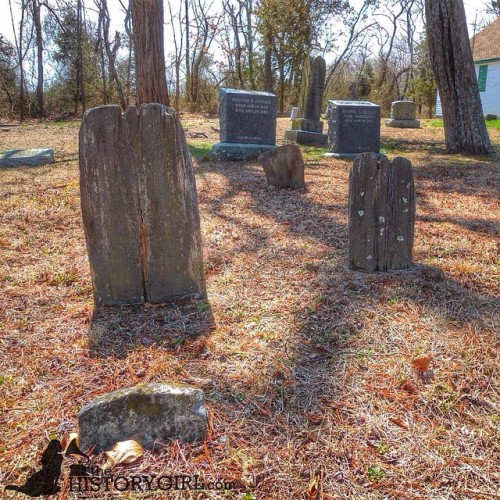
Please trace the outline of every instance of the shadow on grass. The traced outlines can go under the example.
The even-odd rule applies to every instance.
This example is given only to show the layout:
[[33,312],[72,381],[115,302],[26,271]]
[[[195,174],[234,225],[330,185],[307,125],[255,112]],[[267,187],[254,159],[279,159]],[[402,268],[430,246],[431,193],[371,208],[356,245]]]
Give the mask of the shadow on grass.
[[94,310],[88,331],[89,343],[89,353],[91,357],[118,358],[125,358],[129,352],[139,348],[154,345],[167,350],[171,350],[187,344],[196,344],[202,347],[206,337],[215,327],[215,321],[208,300],[180,299],[166,304],[149,306],[121,306],[106,307]]
[[[273,233],[256,230],[244,219],[223,210],[238,193],[250,196],[248,205],[254,213],[286,228],[287,232],[302,238],[312,238],[332,249],[329,257],[319,262],[307,262],[308,255],[296,256],[296,266],[306,266],[320,286],[311,285],[310,293],[316,305],[296,314],[297,329],[291,332],[288,344],[285,348],[287,364],[295,382],[289,385],[277,383],[276,409],[293,412],[291,419],[304,424],[307,412],[312,412],[326,400],[333,400],[341,389],[335,376],[339,364],[345,363],[346,354],[364,357],[367,352],[384,351],[392,342],[399,353],[404,345],[404,338],[390,340],[390,335],[380,344],[374,339],[362,337],[362,348],[358,345],[360,333],[370,328],[370,321],[380,322],[381,328],[390,323],[399,324],[409,311],[418,310],[430,319],[439,318],[447,324],[471,324],[478,328],[487,327],[494,323],[494,313],[499,304],[495,297],[473,292],[453,279],[447,278],[439,268],[418,264],[408,270],[385,273],[367,274],[352,271],[347,268],[347,229],[345,221],[347,189],[345,199],[346,204],[317,204],[301,190],[273,189],[268,187],[264,175],[254,163],[212,163],[201,167],[205,171],[225,176],[229,184],[222,193],[205,201],[203,209],[214,217],[239,226],[248,237],[235,252],[254,252],[274,246]],[[416,176],[436,176],[435,189],[449,189],[451,177],[457,184],[454,188],[459,191],[460,171],[477,172],[473,167],[450,167],[443,173],[437,165],[416,168]],[[492,233],[494,226],[471,218],[454,221],[472,230]],[[461,192],[469,193],[484,188],[466,183]],[[493,193],[494,187],[486,185],[486,191]],[[491,165],[484,165],[484,169],[489,172]]]
[[196,159],[209,160],[211,152],[211,143],[201,143],[199,144],[190,144],[188,146],[192,156]]
[[458,158],[450,166],[449,162],[440,162],[432,161],[414,166],[414,172],[416,187],[418,191],[419,181],[423,180],[432,183],[432,190],[447,193],[456,193],[464,195],[475,195],[496,198],[500,189],[500,173],[499,164],[492,155],[486,162],[475,157],[476,163],[465,163]]
[[[463,327],[463,333],[477,331],[494,346],[495,340],[494,326],[498,319],[500,304],[498,297],[472,292],[453,279],[449,279],[440,269],[425,265],[415,265],[409,270],[370,274],[349,271],[343,268],[332,269],[333,273],[323,277],[325,285],[318,297],[317,306],[308,311],[301,319],[295,342],[289,349],[289,358],[293,368],[293,376],[296,382],[289,391],[289,411],[305,415],[321,411],[325,404],[345,395],[342,379],[338,377],[347,356],[357,357],[361,370],[368,369],[364,360],[373,356],[405,356],[408,343],[418,344],[418,338],[407,339],[408,332],[425,326],[432,319],[444,330],[454,325]],[[406,316],[413,319],[409,325],[403,320]],[[434,339],[428,337],[423,346]],[[420,325],[420,318],[414,314],[422,315],[423,320]]]
[[500,225],[496,220],[478,219],[455,218],[451,217],[441,217],[426,215],[417,215],[416,220],[424,222],[435,223],[449,223],[457,225],[471,231],[487,235],[500,236]]

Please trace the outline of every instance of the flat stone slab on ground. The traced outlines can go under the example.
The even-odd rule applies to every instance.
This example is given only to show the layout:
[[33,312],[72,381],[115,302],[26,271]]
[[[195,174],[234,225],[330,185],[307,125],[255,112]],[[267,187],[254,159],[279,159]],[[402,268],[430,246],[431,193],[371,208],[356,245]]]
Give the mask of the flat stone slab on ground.
[[42,149],[13,149],[0,152],[0,167],[38,166],[48,164],[54,163],[54,153],[52,148],[44,148]]
[[97,453],[111,449],[118,442],[132,439],[137,441],[146,449],[151,449],[156,442],[163,443],[173,439],[179,439],[185,442],[196,442],[204,439],[207,422],[207,413],[204,403],[204,394],[202,390],[185,384],[152,383],[138,385],[99,396],[81,409],[78,416],[80,443],[80,449],[87,450],[94,447]]

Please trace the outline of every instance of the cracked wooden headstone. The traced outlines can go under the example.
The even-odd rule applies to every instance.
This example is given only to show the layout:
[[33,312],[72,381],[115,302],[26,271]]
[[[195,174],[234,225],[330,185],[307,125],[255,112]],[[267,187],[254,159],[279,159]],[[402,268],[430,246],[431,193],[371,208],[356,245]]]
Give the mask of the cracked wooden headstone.
[[132,106],[122,115],[120,106],[105,106],[88,110],[83,118],[79,139],[80,182],[82,213],[93,287],[94,299],[97,306],[117,304],[162,303],[176,297],[194,294],[206,297],[202,257],[200,223],[195,182],[191,158],[177,113],[162,104],[145,104],[139,110]]
[[414,185],[411,161],[401,157],[394,158],[392,162],[383,154],[380,158],[374,153],[363,153],[355,158],[350,172],[349,181],[348,231],[349,235],[349,268],[369,272],[405,269],[411,266],[414,234],[415,204]]

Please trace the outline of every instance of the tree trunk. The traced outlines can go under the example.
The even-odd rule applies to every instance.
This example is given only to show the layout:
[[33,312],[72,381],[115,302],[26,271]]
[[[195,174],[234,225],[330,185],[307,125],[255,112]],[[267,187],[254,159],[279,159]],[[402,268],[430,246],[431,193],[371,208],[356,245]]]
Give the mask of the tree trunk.
[[77,98],[75,104],[75,115],[77,114],[78,106],[78,102],[80,102],[82,106],[82,115],[85,113],[86,109],[84,68],[83,55],[83,23],[82,0],[78,0],[77,5],[77,55],[78,59],[77,64],[78,69],[77,74]]
[[484,121],[482,108],[467,29],[465,12],[462,0],[426,0],[425,7],[430,59],[434,72],[441,99],[445,132],[446,145],[449,152],[486,153],[493,152]]
[[102,8],[103,26],[103,36],[106,53],[108,59],[110,76],[114,82],[122,110],[126,111],[127,105],[124,94],[122,84],[116,69],[116,61],[117,53],[120,47],[120,38],[118,33],[116,33],[115,40],[112,48],[109,38],[110,17],[107,4],[107,0],[102,0],[101,4]]
[[137,106],[147,103],[159,103],[169,106],[169,101],[164,56],[163,17],[163,0],[131,0],[131,8],[135,57],[136,83],[136,98]]
[[252,23],[252,17],[253,9],[252,0],[249,0],[246,10],[247,20],[247,32],[246,41],[248,52],[248,68],[252,91],[256,89],[256,86],[254,74],[254,67],[253,63],[254,57],[254,37]]
[[186,87],[185,92],[186,97],[189,101],[190,92],[191,70],[190,72],[191,67],[190,54],[190,40],[189,17],[189,0],[185,0],[184,4],[185,6],[185,27],[186,25],[185,34],[185,41],[186,45],[185,52],[185,82]]
[[39,119],[42,119],[44,115],[44,96],[43,92],[44,80],[43,57],[43,41],[42,28],[40,14],[40,5],[39,0],[33,0],[32,4],[33,10],[33,18],[36,35],[37,57],[37,97],[38,113]]
[[267,44],[265,48],[264,74],[264,81],[265,91],[272,92],[273,88],[272,73],[272,63],[271,59],[272,53],[272,35],[268,36]]
[[103,95],[103,105],[109,104],[107,85],[106,62],[103,45],[104,41],[103,23],[104,21],[103,5],[103,1],[96,3],[99,9],[98,28],[98,42],[100,59],[101,67],[102,89]]
[[[23,33],[25,25],[26,3],[24,0],[21,3],[21,19],[19,25],[19,33],[18,40],[16,40],[16,43],[18,55],[18,62],[20,78],[20,92],[19,96],[20,116],[20,123],[24,122],[25,118],[25,104],[26,100],[25,83],[25,72],[23,66],[24,58],[25,54],[23,51]],[[13,29],[14,31],[14,21],[12,16]],[[12,15],[12,7],[10,4],[11,10],[11,17]]]

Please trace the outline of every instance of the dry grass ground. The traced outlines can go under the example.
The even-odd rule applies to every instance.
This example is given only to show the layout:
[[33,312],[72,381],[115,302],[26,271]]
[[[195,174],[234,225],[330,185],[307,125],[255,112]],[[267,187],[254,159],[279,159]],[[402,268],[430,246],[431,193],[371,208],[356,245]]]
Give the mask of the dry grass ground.
[[[124,474],[198,474],[208,480],[236,481],[237,491],[160,494],[158,498],[328,499],[335,498],[423,498],[476,499],[499,498],[500,471],[498,346],[499,314],[499,160],[444,154],[443,129],[427,126],[419,130],[382,129],[383,146],[389,157],[401,154],[413,160],[418,204],[413,268],[409,271],[367,275],[350,271],[346,266],[347,182],[350,162],[323,158],[318,150],[304,148],[307,191],[269,189],[258,163],[210,163],[208,146],[217,140],[217,121],[184,114],[183,121],[189,131],[206,133],[206,138],[188,139],[193,149],[202,223],[209,302],[183,302],[152,308],[113,308],[94,312],[79,202],[77,151],[77,124],[30,124],[0,135],[0,148],[53,146],[57,164],[47,167],[0,170],[0,410],[0,484],[21,484],[38,465],[48,435],[64,436],[76,427],[78,408],[101,393],[141,382],[174,381],[193,383],[206,391],[210,422],[208,438],[202,445],[168,444],[163,450],[147,454],[134,465],[117,467]],[[411,361],[432,355],[429,371],[420,373]],[[77,498],[67,491],[67,465],[60,498]],[[489,131],[499,151],[500,131]],[[289,121],[280,119],[278,138]],[[7,495],[0,486],[0,498],[15,498],[17,494]]]

